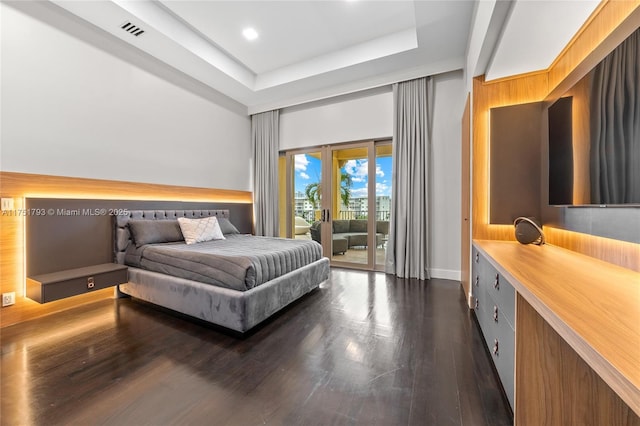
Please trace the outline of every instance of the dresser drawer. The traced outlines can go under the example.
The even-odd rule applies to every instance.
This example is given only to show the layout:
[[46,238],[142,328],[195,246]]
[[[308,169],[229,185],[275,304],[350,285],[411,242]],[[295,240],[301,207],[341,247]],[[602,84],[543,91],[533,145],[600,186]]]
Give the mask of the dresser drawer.
[[484,321],[486,324],[483,330],[484,337],[506,394],[511,405],[513,408],[514,396],[514,376],[515,332],[496,303],[489,297],[489,302],[494,302],[490,309],[490,315],[486,315]]
[[[472,295],[477,301],[478,295],[480,289],[479,284],[481,272],[480,255],[477,249],[474,247],[472,250],[472,260],[471,267],[472,271],[471,276],[471,291]],[[477,310],[477,305],[473,307]]]
[[479,280],[476,278],[474,278],[473,286],[474,288],[474,297],[476,298],[475,307],[476,312],[477,311],[481,310],[486,312],[486,301],[487,295],[485,289],[479,285]]
[[511,284],[491,266],[490,277],[491,275],[491,284],[487,286],[487,291],[490,296],[496,303],[510,324],[512,328],[515,328],[515,290]]
[[491,272],[492,268],[485,257],[479,253],[477,263],[477,273],[478,281],[473,283],[482,291],[487,292],[489,288],[491,282],[492,276]]
[[515,334],[515,291],[513,287],[496,269],[480,251],[473,247],[472,256],[472,285],[477,304],[475,312],[486,346],[489,352],[508,400],[512,407],[514,403]]
[[481,286],[481,279],[480,274],[478,271],[479,268],[474,268],[472,272],[472,279],[471,283],[472,293],[476,300],[475,304],[474,309],[482,309],[481,303],[482,305],[481,300],[485,298],[486,291],[484,287]]
[[495,335],[492,314],[490,310],[490,306],[493,306],[492,303],[485,293],[484,298],[480,303],[479,306],[483,306],[485,308],[480,308],[476,310],[476,314],[487,348],[491,349],[493,342],[493,336]]
[[515,353],[515,331],[509,327],[506,321],[501,325],[498,326],[495,340],[498,342],[498,353],[495,354],[492,347],[492,355],[506,394],[512,408],[514,407],[514,383]]

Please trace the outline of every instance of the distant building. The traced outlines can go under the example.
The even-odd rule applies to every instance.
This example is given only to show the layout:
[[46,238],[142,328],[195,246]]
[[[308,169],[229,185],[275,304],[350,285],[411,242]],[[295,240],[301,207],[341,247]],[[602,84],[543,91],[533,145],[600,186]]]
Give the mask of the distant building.
[[314,218],[314,207],[310,201],[307,198],[304,193],[300,191],[296,191],[294,198],[294,209],[295,215],[303,218],[309,222],[313,222]]
[[[340,217],[344,219],[364,219],[368,217],[368,197],[350,198],[349,206],[345,209],[342,205]],[[389,220],[391,203],[391,196],[376,196],[376,220]]]
[[[357,198],[350,198],[348,208],[343,205],[339,206],[340,212],[339,219],[366,219],[368,216],[368,197],[359,197]],[[296,190],[294,198],[294,211],[296,216],[300,216],[309,222],[314,222],[314,207],[306,197],[304,193]],[[376,220],[389,220],[390,209],[391,205],[391,196],[376,196]]]
[[365,213],[368,212],[368,198],[364,197],[360,197],[362,198],[351,198],[349,202],[349,207],[348,205],[347,211],[363,212]]
[[377,220],[389,220],[391,205],[391,196],[376,196],[376,204]]

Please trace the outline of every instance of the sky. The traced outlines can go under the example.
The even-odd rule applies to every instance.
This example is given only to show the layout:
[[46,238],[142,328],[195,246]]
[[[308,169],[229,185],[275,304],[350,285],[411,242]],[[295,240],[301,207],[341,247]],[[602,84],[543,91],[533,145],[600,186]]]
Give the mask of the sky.
[[[321,160],[305,154],[299,154],[294,157],[295,161],[295,179],[294,181],[295,191],[299,191],[304,193],[305,189],[308,184],[318,182],[321,176]],[[350,160],[344,165],[343,170],[347,172],[352,178],[352,198],[366,197],[367,193],[368,175],[367,177],[368,163],[367,159],[361,160]],[[391,168],[392,158],[390,157],[380,157],[376,159],[376,196],[391,196]]]

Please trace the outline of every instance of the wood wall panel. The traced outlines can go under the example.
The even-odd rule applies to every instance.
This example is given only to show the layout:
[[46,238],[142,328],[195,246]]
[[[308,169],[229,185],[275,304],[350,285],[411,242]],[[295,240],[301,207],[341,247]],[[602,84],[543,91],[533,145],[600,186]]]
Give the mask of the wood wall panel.
[[585,73],[603,58],[592,61],[586,61],[596,48],[601,48],[607,52],[616,47],[627,36],[623,36],[618,40],[607,42],[607,38],[627,20],[640,6],[640,0],[608,1],[604,0],[598,7],[586,23],[555,60],[548,70],[549,78],[549,87],[551,91],[561,84],[574,70],[579,69]]
[[489,225],[489,150],[490,146],[489,135],[489,112],[490,108],[542,101],[548,92],[547,73],[532,73],[513,79],[485,82],[483,77],[474,78],[473,117],[473,178],[472,183],[473,221],[473,239],[515,240],[513,229],[512,225]]
[[[490,225],[488,215],[489,189],[489,108],[546,100],[562,86],[566,90],[567,80],[577,74],[584,74],[602,58],[597,59],[598,54],[604,57],[615,45],[616,40],[640,25],[640,0],[620,1],[604,0],[579,32],[547,70],[486,82],[483,76],[475,78],[473,84],[473,136],[472,149],[473,166],[472,189],[472,236],[476,239],[515,240],[513,227],[509,225]],[[549,243],[563,247],[634,270],[638,270],[640,245],[557,229],[549,229]],[[593,55],[594,52],[598,53],[588,61],[584,59]]]
[[18,197],[77,198],[156,200],[187,201],[206,201],[252,203],[252,192],[234,190],[202,188],[156,184],[68,177],[20,173],[8,172],[0,172],[0,191],[3,197],[9,196]]
[[640,272],[640,244],[636,244],[628,242],[616,240],[549,227],[544,227],[545,236],[548,243],[557,246],[562,247],[583,254],[639,272]]
[[517,313],[516,334],[527,338],[516,338],[516,396],[515,425],[621,425],[640,425],[640,418],[630,408],[535,310],[523,297],[518,294],[516,304]]
[[[0,172],[0,196],[14,198],[14,210],[22,210],[25,197],[138,200],[252,203],[252,192],[220,189],[212,189],[165,185],[43,175],[6,172]],[[24,265],[24,216],[4,212],[0,217],[0,292],[16,292],[16,304],[0,309],[0,328],[65,309],[71,306],[103,298],[113,293],[113,289],[107,289],[81,296],[41,305],[24,297],[25,270]]]

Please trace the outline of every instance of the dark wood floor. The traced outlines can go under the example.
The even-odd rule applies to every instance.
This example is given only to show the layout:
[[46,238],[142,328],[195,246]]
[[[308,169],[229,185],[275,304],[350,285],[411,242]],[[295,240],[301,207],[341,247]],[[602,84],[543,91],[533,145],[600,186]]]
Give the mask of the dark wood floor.
[[123,425],[259,425],[507,425],[512,423],[473,317],[465,307],[462,292],[458,283],[436,279],[425,282],[398,279],[383,274],[334,269],[330,281],[250,334],[241,338],[131,299],[108,299],[2,329],[1,423],[9,425],[98,424]]

